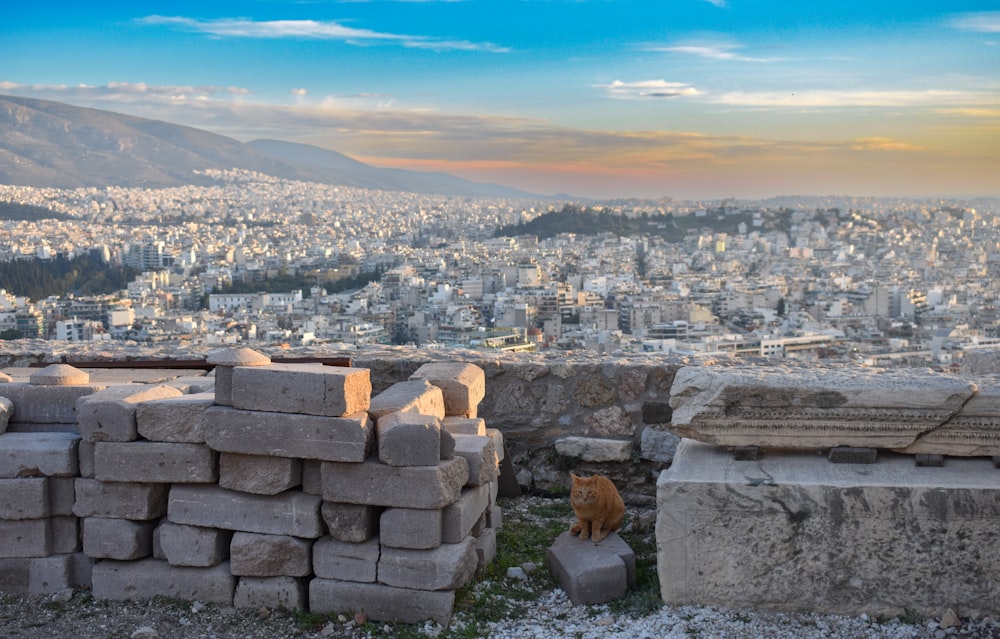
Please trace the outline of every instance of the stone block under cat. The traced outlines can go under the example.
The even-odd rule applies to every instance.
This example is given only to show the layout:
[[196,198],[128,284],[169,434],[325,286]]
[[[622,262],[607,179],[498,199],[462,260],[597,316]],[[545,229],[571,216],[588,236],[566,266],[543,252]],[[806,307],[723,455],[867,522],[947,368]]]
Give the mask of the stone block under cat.
[[635,583],[635,555],[631,548],[614,532],[597,544],[591,540],[582,540],[568,532],[563,532],[546,552],[546,562],[552,575],[575,605],[592,605],[605,603],[624,596]]

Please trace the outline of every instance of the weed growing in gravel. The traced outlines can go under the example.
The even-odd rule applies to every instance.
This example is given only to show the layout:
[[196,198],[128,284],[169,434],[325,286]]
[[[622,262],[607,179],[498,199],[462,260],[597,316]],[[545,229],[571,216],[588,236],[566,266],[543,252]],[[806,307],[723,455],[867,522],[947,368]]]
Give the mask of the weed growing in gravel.
[[925,617],[912,608],[905,608],[903,615],[899,617],[900,622],[909,625],[922,625],[925,621]]

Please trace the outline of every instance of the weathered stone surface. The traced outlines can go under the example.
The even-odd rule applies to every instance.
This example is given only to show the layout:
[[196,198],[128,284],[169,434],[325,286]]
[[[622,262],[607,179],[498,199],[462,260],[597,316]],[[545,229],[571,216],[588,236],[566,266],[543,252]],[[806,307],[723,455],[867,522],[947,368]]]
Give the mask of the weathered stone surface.
[[371,583],[376,581],[378,560],[380,555],[380,546],[378,538],[362,543],[349,543],[326,536],[316,541],[313,547],[313,570],[316,577],[344,581]]
[[322,463],[320,460],[304,459],[302,465],[302,483],[301,490],[306,493],[316,495],[322,495],[321,469]]
[[977,392],[961,409],[958,414],[939,427],[922,434],[911,444],[901,451],[910,454],[931,454],[955,456],[985,456],[1000,455],[1000,379],[993,377],[976,379]]
[[381,463],[395,466],[435,466],[441,462],[441,424],[439,418],[414,412],[391,412],[377,418],[377,440],[378,456]]
[[497,536],[495,528],[485,528],[476,539],[477,566],[475,574],[482,575],[486,569],[495,559],[497,552]]
[[168,486],[164,484],[150,483],[134,483],[106,482],[85,478],[76,478],[75,483],[75,491],[76,497],[72,513],[79,517],[91,517],[116,518],[141,521],[159,518],[166,514]]
[[635,581],[635,554],[615,532],[597,544],[590,540],[583,540],[567,531],[560,535],[546,553],[546,562],[553,576],[575,605],[591,605],[605,603],[624,596]]
[[231,540],[233,532],[226,530],[178,524],[165,521],[158,528],[159,547],[163,557],[171,566],[208,567],[218,565],[229,558]]
[[484,419],[480,418],[467,418],[463,417],[447,416],[442,421],[442,427],[446,430],[454,435],[458,434],[473,435],[486,435],[486,423]]
[[302,610],[306,608],[308,599],[306,585],[303,580],[292,577],[241,577],[236,587],[233,603],[235,608]]
[[78,474],[77,445],[80,439],[79,435],[72,433],[5,433],[0,436],[0,478],[13,478],[51,476],[70,477]]
[[853,615],[897,614],[904,607],[925,615],[940,614],[943,602],[960,601],[969,615],[1000,613],[996,593],[981,585],[1000,582],[1000,551],[994,542],[1000,513],[1000,484],[990,459],[950,459],[943,468],[915,467],[912,457],[883,453],[876,465],[829,464],[824,457],[806,452],[769,451],[757,461],[736,462],[726,450],[684,439],[671,466],[658,479],[658,515],[656,531],[661,592],[666,603],[675,606],[691,604],[767,608]]
[[485,373],[480,367],[469,363],[433,362],[422,365],[408,379],[413,380],[425,380],[442,390],[446,414],[457,416],[474,416],[478,406],[485,396]]
[[360,504],[350,504],[325,501],[321,507],[321,515],[329,530],[330,536],[343,542],[361,543],[366,541],[378,533],[380,514],[381,509],[375,506]]
[[139,441],[125,442],[111,442],[101,441],[96,443],[94,456],[95,478],[102,481],[115,482],[182,483],[208,483],[217,481],[218,475],[216,454],[205,444],[189,444]]
[[272,364],[259,367],[240,367],[233,369],[232,394],[233,407],[241,409],[340,417],[356,414],[367,410],[371,400],[371,385],[368,369],[301,364]]
[[444,544],[431,550],[418,550],[391,548],[383,546],[378,565],[378,581],[389,586],[422,590],[454,590],[467,584],[473,576],[477,565],[477,558],[474,538],[469,537],[456,544]]
[[50,516],[49,493],[48,478],[21,478],[19,479],[0,479],[0,519],[16,520],[31,519],[40,519]]
[[71,553],[75,553],[81,550],[80,519],[74,516],[62,516],[56,517],[54,516],[42,521],[48,521],[50,525],[51,541],[52,554]]
[[168,520],[174,523],[220,528],[230,530],[292,536],[315,539],[323,534],[323,524],[319,514],[321,500],[318,496],[292,491],[274,496],[263,496],[226,490],[212,485],[173,485],[170,490],[168,506]]
[[429,549],[442,545],[442,509],[427,510],[404,508],[387,508],[382,512],[379,527],[380,532],[379,538],[383,546],[399,548],[420,549]]
[[83,552],[89,557],[96,559],[133,560],[150,556],[152,552],[152,533],[156,526],[156,522],[137,522],[121,519],[99,518],[86,518],[82,520],[83,540]]
[[81,477],[90,478],[94,478],[94,456],[96,445],[94,442],[90,442],[79,440],[77,447],[78,473]]
[[7,430],[10,419],[13,413],[13,402],[9,399],[5,397],[0,397],[0,434],[3,434]]
[[469,479],[467,484],[471,486],[479,486],[495,481],[499,474],[499,463],[493,439],[487,436],[467,435],[455,435],[455,455],[464,458],[469,466]]
[[0,558],[24,558],[45,557],[53,554],[52,532],[52,518],[15,520],[0,519],[0,538],[3,542],[0,546]]
[[494,445],[498,460],[498,462],[503,462],[505,457],[505,442],[503,434],[499,429],[487,428],[485,434],[493,439]]
[[235,575],[242,576],[265,577],[281,576],[302,577],[311,574],[311,554],[312,542],[287,535],[277,535],[237,532],[233,534],[230,549],[230,570]]
[[672,422],[670,429],[681,436],[725,446],[757,445],[766,447],[811,449],[845,446],[901,449],[911,445],[920,434],[934,429],[952,418],[973,395],[976,387],[970,381],[922,370],[877,371],[868,369],[760,368],[733,368],[685,367],[678,371],[671,390]]
[[373,418],[380,419],[384,416],[396,412],[411,412],[434,417],[441,419],[445,417],[444,397],[441,389],[424,380],[397,382],[372,398],[368,411]]
[[48,496],[50,516],[74,516],[73,512],[75,501],[75,482],[76,478],[66,477],[48,478]]
[[51,386],[85,385],[89,383],[90,379],[89,374],[70,365],[66,364],[52,364],[30,375],[30,383],[34,385]]
[[275,495],[302,484],[302,461],[298,459],[229,453],[221,453],[219,460],[219,485],[223,488],[256,494]]
[[397,588],[380,584],[361,583],[318,578],[311,581],[309,587],[309,611],[317,613],[364,612],[370,620],[416,624],[429,619],[446,626],[450,620],[455,598],[454,590],[436,592]]
[[672,459],[681,440],[675,433],[648,427],[642,431],[640,438],[640,458],[661,463],[669,463]]
[[598,437],[631,437],[635,431],[635,427],[626,411],[618,405],[600,409],[585,417],[584,422],[588,425],[587,435]]
[[123,442],[134,441],[138,437],[136,421],[137,404],[147,401],[182,396],[181,391],[166,385],[153,386],[133,384],[116,386],[111,386],[79,400],[77,404],[77,420],[82,439],[93,442]]
[[206,441],[212,449],[224,452],[303,459],[314,459],[330,461],[361,462],[368,456],[374,441],[374,426],[364,411],[343,417],[335,417],[239,409],[216,406],[206,410]]
[[158,596],[225,605],[231,605],[237,578],[230,573],[228,563],[209,568],[174,567],[164,561],[153,559],[146,559],[138,561],[102,561],[93,566],[92,589],[94,598],[123,601],[130,600],[148,600]]
[[576,457],[584,461],[599,462],[625,461],[631,458],[632,444],[631,440],[600,439],[595,438],[570,436],[558,439],[555,443],[556,452],[561,455],[571,457]]
[[469,478],[469,465],[463,457],[455,457],[436,466],[408,467],[393,467],[370,460],[359,464],[324,462],[322,468],[323,497],[328,501],[376,505],[378,506],[435,509],[454,503]]
[[11,382],[3,385],[2,392],[3,396],[13,402],[14,410],[10,417],[11,421],[29,424],[75,424],[77,420],[77,401],[103,389],[105,385],[61,386],[40,386],[22,382]]
[[148,440],[162,442],[205,443],[205,411],[215,403],[214,393],[198,393],[158,400],[142,402],[136,409],[137,434]]
[[52,594],[64,589],[78,586],[74,577],[74,563],[72,555],[65,554],[38,558],[0,558],[0,592],[15,595],[43,595]]
[[469,535],[476,523],[490,505],[490,486],[485,484],[463,489],[460,499],[441,511],[440,540],[445,543],[457,543]]

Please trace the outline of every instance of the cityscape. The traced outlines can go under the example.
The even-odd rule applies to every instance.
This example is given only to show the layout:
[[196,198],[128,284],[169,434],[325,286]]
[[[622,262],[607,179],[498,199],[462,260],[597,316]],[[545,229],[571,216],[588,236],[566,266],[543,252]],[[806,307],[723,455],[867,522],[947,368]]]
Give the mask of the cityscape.
[[[608,215],[630,218],[685,220],[686,231],[678,242],[657,234],[557,233],[549,237],[509,232],[571,204],[563,201],[436,196],[292,181],[241,170],[210,170],[204,173],[215,185],[155,189],[118,187],[63,189],[0,185],[0,200],[50,209],[61,218],[2,222],[0,260],[41,260],[97,253],[107,265],[129,267],[139,274],[116,293],[31,299],[5,290],[0,298],[0,332],[6,336],[79,342],[128,341],[168,344],[326,346],[343,349],[374,343],[510,351],[567,350],[614,354],[658,352],[685,356],[822,360],[870,366],[955,366],[969,350],[1000,348],[1000,292],[992,282],[1000,264],[1000,201],[982,198],[975,201],[797,197],[755,201],[626,200],[577,204]],[[300,281],[297,287],[276,290],[271,282]]]

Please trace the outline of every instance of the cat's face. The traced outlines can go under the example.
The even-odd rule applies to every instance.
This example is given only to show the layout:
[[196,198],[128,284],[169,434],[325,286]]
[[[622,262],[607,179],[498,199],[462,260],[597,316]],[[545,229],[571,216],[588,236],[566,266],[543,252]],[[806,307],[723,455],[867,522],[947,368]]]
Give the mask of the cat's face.
[[579,477],[571,473],[572,482],[571,497],[571,502],[575,504],[588,504],[594,502],[597,498],[597,492],[595,488],[595,483],[596,477],[584,478]]

